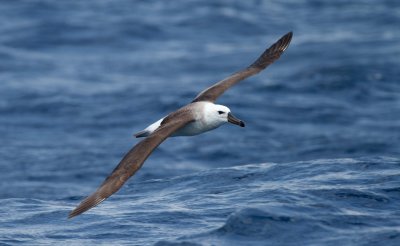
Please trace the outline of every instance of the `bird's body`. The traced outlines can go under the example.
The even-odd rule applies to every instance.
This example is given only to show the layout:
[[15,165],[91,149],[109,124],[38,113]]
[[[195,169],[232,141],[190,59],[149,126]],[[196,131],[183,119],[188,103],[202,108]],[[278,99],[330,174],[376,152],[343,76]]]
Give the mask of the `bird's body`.
[[190,110],[193,115],[194,121],[191,122],[171,135],[172,137],[179,136],[192,136],[200,134],[211,130],[216,128],[220,126],[226,122],[221,120],[216,117],[209,117],[211,109],[215,108],[216,105],[208,102],[195,102],[185,106],[190,108],[193,110]]
[[245,69],[235,73],[198,94],[196,98],[190,103],[160,119],[134,135],[139,138],[145,138],[141,141],[128,152],[113,171],[104,181],[96,191],[85,199],[70,213],[69,218],[73,217],[82,213],[97,205],[119,190],[126,181],[142,166],[144,162],[152,152],[156,148],[168,137],[179,136],[191,136],[200,134],[214,129],[228,122],[239,126],[244,127],[244,122],[234,117],[229,108],[222,105],[215,104],[216,99],[228,89],[240,81],[248,77],[258,73],[279,58],[288,46],[292,38],[292,34],[290,31],[265,51],[255,62]]
[[[219,111],[227,114],[231,112],[226,106],[220,105],[215,104],[210,102],[193,102],[176,111],[177,112],[184,111],[188,111],[192,116],[194,120],[172,134],[171,137],[182,136],[191,136],[198,135],[205,132],[215,129],[227,122],[226,117],[222,114],[214,114]],[[165,118],[169,117],[167,116],[153,123],[143,130],[133,135],[139,137],[147,137],[159,128]]]

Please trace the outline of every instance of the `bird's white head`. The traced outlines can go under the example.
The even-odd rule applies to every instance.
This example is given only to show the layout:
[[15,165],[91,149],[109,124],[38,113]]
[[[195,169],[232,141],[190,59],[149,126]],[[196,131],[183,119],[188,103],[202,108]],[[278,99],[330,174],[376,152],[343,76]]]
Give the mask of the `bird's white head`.
[[207,120],[207,124],[214,125],[217,127],[223,124],[228,122],[234,124],[244,127],[245,123],[241,120],[237,118],[232,114],[230,109],[224,105],[220,105],[211,103],[205,106],[205,117]]

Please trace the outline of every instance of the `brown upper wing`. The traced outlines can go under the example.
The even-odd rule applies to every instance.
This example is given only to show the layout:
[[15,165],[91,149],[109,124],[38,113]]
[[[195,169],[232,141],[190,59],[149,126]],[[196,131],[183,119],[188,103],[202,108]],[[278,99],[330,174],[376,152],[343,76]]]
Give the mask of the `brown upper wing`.
[[126,181],[139,169],[140,169],[144,162],[153,151],[157,147],[169,136],[179,129],[183,127],[190,122],[194,120],[193,119],[189,111],[184,110],[179,113],[179,117],[175,117],[164,124],[152,134],[140,142],[129,151],[120,162],[119,164],[95,192],[82,201],[69,215],[68,218],[71,218],[80,214],[94,207],[119,190]]
[[245,69],[235,73],[229,77],[217,83],[203,91],[193,100],[193,102],[206,101],[215,102],[217,98],[233,85],[242,80],[248,77],[258,73],[277,60],[289,45],[292,38],[292,31],[281,37],[281,38],[264,52],[255,62]]

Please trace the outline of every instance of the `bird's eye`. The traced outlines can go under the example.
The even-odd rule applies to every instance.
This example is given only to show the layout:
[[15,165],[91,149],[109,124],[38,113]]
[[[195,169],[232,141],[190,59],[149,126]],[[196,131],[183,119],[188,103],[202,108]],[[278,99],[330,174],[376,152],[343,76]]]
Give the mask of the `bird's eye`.
[[225,112],[221,111],[218,111],[219,114],[223,114]]

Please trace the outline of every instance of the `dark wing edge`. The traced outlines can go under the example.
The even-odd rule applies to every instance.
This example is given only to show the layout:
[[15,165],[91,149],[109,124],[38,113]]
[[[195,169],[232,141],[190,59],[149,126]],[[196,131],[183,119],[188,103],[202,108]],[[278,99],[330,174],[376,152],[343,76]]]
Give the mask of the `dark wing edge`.
[[192,102],[205,101],[215,102],[217,98],[225,92],[229,88],[245,78],[249,77],[258,73],[277,60],[290,44],[293,34],[291,31],[283,36],[275,43],[263,52],[261,56],[247,68],[237,72],[226,78],[218,82],[212,86],[199,93],[196,97]]
[[71,218],[83,213],[88,210],[96,206],[100,203],[119,190],[126,181],[141,168],[144,162],[153,151],[156,148],[167,138],[176,131],[192,121],[190,115],[186,115],[189,117],[183,117],[169,122],[158,129],[131,149],[124,157],[112,172],[104,181],[96,191],[86,198],[69,214],[68,218]]

